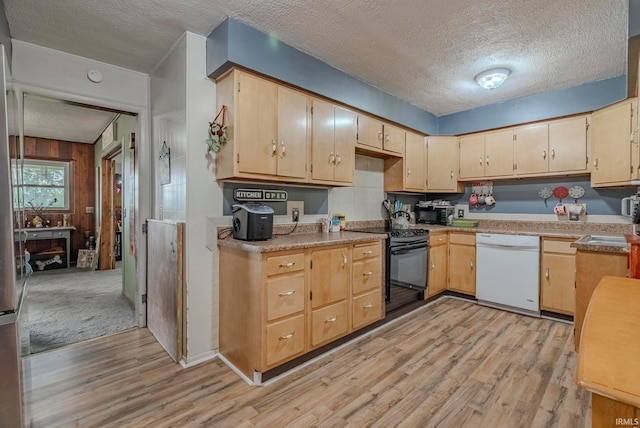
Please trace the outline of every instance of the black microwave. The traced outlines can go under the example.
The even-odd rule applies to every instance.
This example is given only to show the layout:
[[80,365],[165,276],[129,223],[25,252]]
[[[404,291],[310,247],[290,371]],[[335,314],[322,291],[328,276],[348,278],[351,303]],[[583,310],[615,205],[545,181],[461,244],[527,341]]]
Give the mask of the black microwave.
[[450,205],[437,205],[421,206],[416,203],[415,210],[415,215],[416,223],[446,225],[448,225],[450,217],[452,217],[454,213],[454,207]]

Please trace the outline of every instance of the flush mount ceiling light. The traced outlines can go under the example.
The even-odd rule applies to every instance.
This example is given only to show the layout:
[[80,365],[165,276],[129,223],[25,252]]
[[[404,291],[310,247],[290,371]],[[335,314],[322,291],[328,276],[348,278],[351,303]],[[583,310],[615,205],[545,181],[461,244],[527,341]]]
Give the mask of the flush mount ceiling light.
[[495,68],[483,72],[479,74],[475,77],[476,82],[482,87],[486,89],[494,89],[502,85],[511,72],[511,70],[504,68]]

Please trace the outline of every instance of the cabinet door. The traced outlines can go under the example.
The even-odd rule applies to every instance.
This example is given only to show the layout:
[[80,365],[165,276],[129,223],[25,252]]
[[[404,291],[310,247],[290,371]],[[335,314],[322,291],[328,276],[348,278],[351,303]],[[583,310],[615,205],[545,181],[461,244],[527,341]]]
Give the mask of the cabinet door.
[[506,130],[491,132],[485,134],[485,177],[491,177],[510,176],[514,174],[513,131],[511,128]]
[[425,188],[425,176],[424,172],[425,164],[425,143],[423,135],[407,132],[406,135],[406,153],[404,158],[405,172],[405,189],[410,190],[423,191]]
[[430,297],[446,290],[447,286],[448,256],[448,248],[446,244],[443,245],[431,246],[429,256],[429,272],[427,294]]
[[450,244],[449,249],[449,289],[463,293],[475,296],[476,289],[475,282],[475,246],[471,246]]
[[575,307],[575,255],[569,254],[554,254],[544,253],[542,258],[541,275],[541,309],[560,313],[573,316]]
[[308,97],[301,93],[282,87],[278,87],[278,147],[277,174],[280,176],[302,178],[306,177],[307,147],[307,111]]
[[549,127],[547,123],[519,127],[515,129],[515,161],[517,166],[516,170],[517,174],[527,174],[544,173],[548,172],[550,155],[549,150]]
[[355,168],[355,148],[357,132],[356,118],[356,114],[349,110],[335,106],[334,108],[335,126],[335,138],[334,143],[335,157],[335,165],[334,180],[340,182],[353,183]]
[[276,84],[242,73],[239,76],[239,89],[237,101],[235,136],[235,142],[238,146],[237,162],[239,172],[274,175],[277,173],[277,154],[278,92],[278,88]]
[[311,253],[311,273],[310,277],[312,298],[311,302],[314,309],[324,305],[346,299],[348,293],[349,285],[350,268],[349,263],[349,253],[347,247],[340,247],[338,248],[316,250]]
[[383,149],[383,123],[376,119],[363,115],[358,115],[357,120],[357,143],[360,144],[369,146],[380,149]]
[[386,124],[384,126],[384,134],[383,149],[389,151],[399,153],[404,153],[406,132],[402,129],[392,125]]
[[[485,141],[485,134],[472,134],[470,135],[459,137],[459,175],[461,179],[478,178],[484,177],[485,152],[484,153]],[[430,163],[437,162],[434,158]]]
[[592,143],[593,163],[591,171],[591,186],[604,185],[625,182],[631,179],[631,140],[632,102],[626,101],[597,111],[592,114]]
[[427,137],[426,148],[426,152],[427,164],[426,168],[427,180],[427,190],[431,191],[454,192],[460,191],[457,180],[458,172],[459,153],[458,146],[458,137],[442,136],[436,137]]
[[588,167],[587,152],[587,142],[588,116],[577,117],[553,121],[549,123],[549,172],[564,172],[587,171]]
[[313,99],[312,130],[312,178],[318,180],[323,180],[334,181],[334,166],[335,160],[334,143],[335,139],[334,120],[334,106],[329,103],[315,99]]

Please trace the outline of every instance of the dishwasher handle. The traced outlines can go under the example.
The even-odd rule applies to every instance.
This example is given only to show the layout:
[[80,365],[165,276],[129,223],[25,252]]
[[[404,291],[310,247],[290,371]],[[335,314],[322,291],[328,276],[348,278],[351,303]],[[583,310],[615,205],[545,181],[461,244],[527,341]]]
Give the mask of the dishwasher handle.
[[480,242],[475,244],[478,247],[488,248],[503,249],[521,251],[526,250],[530,250],[539,251],[539,246],[535,245],[519,245],[497,244],[482,242]]

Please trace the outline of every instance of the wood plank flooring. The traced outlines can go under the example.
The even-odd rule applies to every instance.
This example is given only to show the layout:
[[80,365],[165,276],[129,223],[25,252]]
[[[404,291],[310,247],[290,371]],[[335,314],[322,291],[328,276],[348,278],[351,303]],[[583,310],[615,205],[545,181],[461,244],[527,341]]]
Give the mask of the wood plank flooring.
[[383,427],[590,427],[590,394],[577,388],[574,378],[577,356],[573,350],[572,325],[495,310],[457,299],[443,298],[434,303],[295,372],[264,387],[250,387],[218,359],[187,369],[175,364],[146,329],[135,330],[33,356],[25,360],[25,369],[31,372],[26,394],[29,408],[28,423],[34,427],[172,427],[176,426],[237,427],[360,427],[364,426]]

